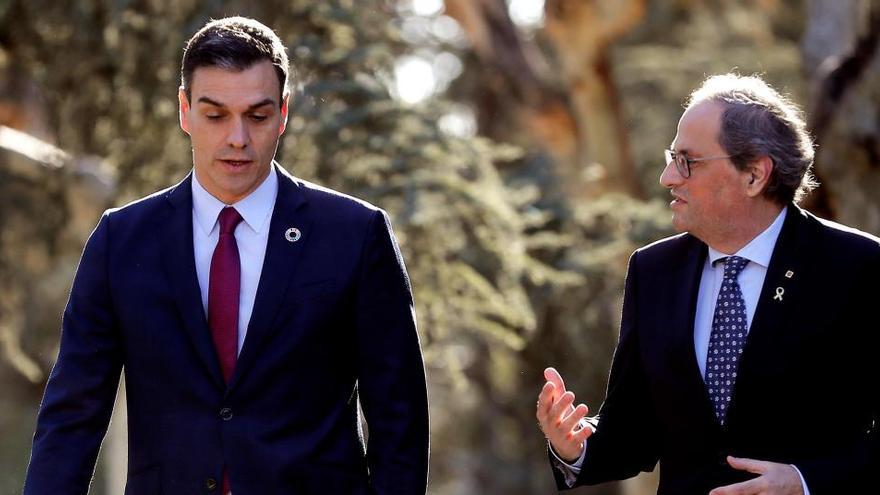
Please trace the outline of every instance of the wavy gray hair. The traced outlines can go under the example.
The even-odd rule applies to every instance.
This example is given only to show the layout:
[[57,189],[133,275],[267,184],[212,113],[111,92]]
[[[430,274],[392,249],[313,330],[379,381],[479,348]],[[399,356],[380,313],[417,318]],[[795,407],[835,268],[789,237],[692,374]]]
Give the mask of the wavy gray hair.
[[687,107],[705,101],[720,102],[725,108],[721,117],[721,128],[718,140],[738,169],[745,170],[751,162],[763,156],[767,156],[773,161],[773,169],[767,186],[763,192],[766,197],[783,205],[800,200],[818,185],[811,171],[814,158],[814,144],[806,128],[801,109],[793,102],[778,92],[757,76],[746,76],[731,73],[709,77],[689,96]]

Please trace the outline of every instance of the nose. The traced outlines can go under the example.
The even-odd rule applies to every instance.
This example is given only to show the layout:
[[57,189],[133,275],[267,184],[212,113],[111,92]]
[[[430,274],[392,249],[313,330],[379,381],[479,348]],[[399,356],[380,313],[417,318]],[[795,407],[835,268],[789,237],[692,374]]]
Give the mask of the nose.
[[661,185],[667,188],[671,188],[681,184],[685,180],[678,171],[673,161],[669,161],[661,173],[659,181]]
[[235,119],[231,119],[231,127],[227,136],[228,145],[236,149],[243,149],[249,145],[249,131],[246,123],[243,118],[237,118]]

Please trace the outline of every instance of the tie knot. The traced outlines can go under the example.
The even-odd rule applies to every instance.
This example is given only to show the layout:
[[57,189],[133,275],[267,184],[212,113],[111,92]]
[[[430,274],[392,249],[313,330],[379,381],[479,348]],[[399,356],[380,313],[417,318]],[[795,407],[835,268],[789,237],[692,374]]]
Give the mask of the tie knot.
[[740,273],[745,267],[748,264],[749,260],[745,258],[736,256],[731,256],[723,259],[724,263],[724,276],[731,278],[736,279]]
[[242,220],[242,218],[235,208],[231,207],[224,207],[219,214],[220,234],[232,234],[237,226]]

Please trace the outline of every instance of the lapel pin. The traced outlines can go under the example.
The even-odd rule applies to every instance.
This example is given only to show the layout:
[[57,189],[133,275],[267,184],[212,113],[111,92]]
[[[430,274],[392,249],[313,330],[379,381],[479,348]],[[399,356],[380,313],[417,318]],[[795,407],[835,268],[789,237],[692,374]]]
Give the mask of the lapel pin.
[[789,279],[790,279],[793,277],[794,273],[792,270],[787,270],[785,274],[785,277]]
[[284,235],[286,240],[293,243],[297,242],[301,237],[301,231],[294,227],[290,227],[292,228],[287,229]]
[[784,291],[783,287],[777,287],[775,296],[773,298],[774,300],[783,301],[783,297]]

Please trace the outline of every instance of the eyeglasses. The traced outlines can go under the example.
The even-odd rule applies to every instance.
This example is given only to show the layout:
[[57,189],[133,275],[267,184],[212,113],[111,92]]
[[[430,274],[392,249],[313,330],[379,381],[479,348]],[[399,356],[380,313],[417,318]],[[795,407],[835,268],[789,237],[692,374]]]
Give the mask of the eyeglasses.
[[689,178],[691,174],[691,163],[709,161],[719,159],[726,159],[733,158],[733,155],[718,156],[698,158],[690,158],[683,154],[667,148],[664,152],[667,167],[670,163],[674,162],[677,172],[684,178]]

